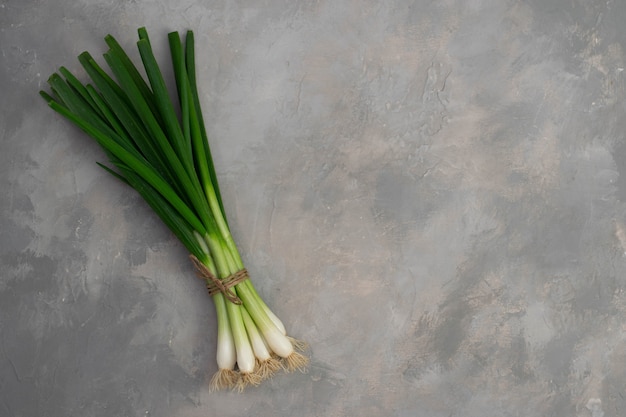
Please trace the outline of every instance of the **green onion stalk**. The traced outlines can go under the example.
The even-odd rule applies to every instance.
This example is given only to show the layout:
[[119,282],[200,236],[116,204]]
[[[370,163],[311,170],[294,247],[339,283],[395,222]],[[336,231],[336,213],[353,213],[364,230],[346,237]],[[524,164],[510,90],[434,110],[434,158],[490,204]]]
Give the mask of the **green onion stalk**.
[[242,390],[249,385],[257,385],[280,370],[305,372],[307,365],[306,344],[287,335],[284,325],[261,298],[250,280],[230,231],[221,196],[200,105],[195,72],[194,36],[192,31],[187,31],[184,42],[176,31],[168,35],[178,100],[172,99],[154,55],[146,29],[139,28],[137,45],[147,81],[114,37],[107,35],[105,41],[109,48],[104,57],[110,71],[105,71],[87,51],[77,58],[91,80],[85,84],[63,66],[47,80],[51,92],[39,92],[51,108],[70,121],[92,138],[102,147],[112,166],[99,165],[117,178],[135,189],[187,249],[199,276],[205,279],[216,308],[217,324],[217,371],[210,380],[210,390],[229,388]]

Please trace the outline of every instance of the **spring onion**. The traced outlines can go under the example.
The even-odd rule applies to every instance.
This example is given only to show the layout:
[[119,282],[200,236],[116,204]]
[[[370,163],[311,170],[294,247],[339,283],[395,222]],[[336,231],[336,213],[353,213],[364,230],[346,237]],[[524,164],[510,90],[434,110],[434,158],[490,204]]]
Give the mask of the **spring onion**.
[[105,36],[109,50],[103,55],[111,74],[103,69],[87,51],[77,58],[91,81],[84,84],[64,66],[50,76],[48,82],[51,92],[39,92],[52,109],[70,121],[92,138],[102,147],[112,166],[100,164],[105,170],[136,190],[186,248],[199,276],[204,279],[216,307],[217,327],[216,372],[210,380],[210,390],[229,388],[241,391],[248,385],[257,385],[280,370],[305,372],[308,361],[306,344],[287,335],[284,325],[263,301],[250,280],[230,231],[221,196],[200,106],[195,69],[193,31],[188,31],[183,41],[177,32],[170,33],[168,37],[178,100],[172,99],[154,55],[146,28],[139,28],[137,45],[147,80],[142,75],[124,50],[112,35]]

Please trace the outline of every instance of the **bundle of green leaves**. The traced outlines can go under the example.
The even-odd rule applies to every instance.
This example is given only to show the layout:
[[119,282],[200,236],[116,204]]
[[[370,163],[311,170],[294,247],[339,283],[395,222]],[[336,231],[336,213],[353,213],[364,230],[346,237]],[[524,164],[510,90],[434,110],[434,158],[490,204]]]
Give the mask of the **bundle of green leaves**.
[[109,50],[103,55],[112,75],[108,73],[85,51],[78,58],[91,81],[85,84],[64,67],[49,77],[50,93],[40,92],[51,108],[70,121],[92,138],[102,147],[113,167],[100,165],[110,173],[135,189],[187,249],[200,277],[205,279],[217,311],[217,371],[211,379],[210,390],[226,388],[242,390],[249,385],[257,385],[278,371],[305,371],[308,361],[305,344],[287,335],[284,325],[260,297],[250,280],[230,231],[223,205],[200,105],[196,79],[193,31],[187,31],[184,42],[176,31],[168,35],[178,102],[169,93],[162,73],[155,59],[146,28],[139,28],[137,45],[145,73],[143,77],[119,43],[110,34],[104,38]]

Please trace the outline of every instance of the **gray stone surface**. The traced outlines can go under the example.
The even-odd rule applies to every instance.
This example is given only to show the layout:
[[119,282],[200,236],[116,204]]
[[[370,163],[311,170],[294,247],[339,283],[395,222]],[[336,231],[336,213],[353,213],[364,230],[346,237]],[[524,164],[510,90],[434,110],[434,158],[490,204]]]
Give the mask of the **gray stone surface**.
[[[626,412],[626,212],[625,2],[569,0],[320,1],[4,0],[0,7],[0,416],[108,416],[183,417],[210,416],[624,416]],[[244,394],[207,392],[207,378],[215,369],[215,312],[180,245],[135,194],[94,165],[104,157],[96,145],[47,108],[36,94],[60,64],[80,73],[76,56],[85,49],[97,56],[104,51],[103,36],[110,32],[129,48],[135,43],[137,27],[146,25],[164,63],[167,31],[192,29],[196,32],[202,101],[233,232],[260,292],[296,335],[312,344],[310,373],[282,375]]]

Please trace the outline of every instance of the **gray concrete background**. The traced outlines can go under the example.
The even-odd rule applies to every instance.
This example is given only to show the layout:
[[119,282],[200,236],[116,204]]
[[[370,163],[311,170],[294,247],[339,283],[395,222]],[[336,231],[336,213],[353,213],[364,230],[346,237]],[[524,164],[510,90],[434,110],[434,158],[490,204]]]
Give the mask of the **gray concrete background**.
[[[575,0],[322,1],[6,0],[0,3],[0,416],[132,416],[155,417],[237,416],[622,416],[626,414],[626,126],[625,90],[626,2]],[[207,379],[215,370],[215,317],[212,302],[195,276],[184,250],[135,194],[96,166],[104,158],[98,147],[47,108],[36,94],[60,64],[80,73],[76,56],[85,49],[98,56],[106,49],[102,39],[109,32],[133,50],[137,27],[146,25],[165,64],[167,31],[195,30],[202,101],[233,232],[260,292],[294,334],[312,344],[312,364],[308,374],[281,375],[246,394],[208,392]]]

